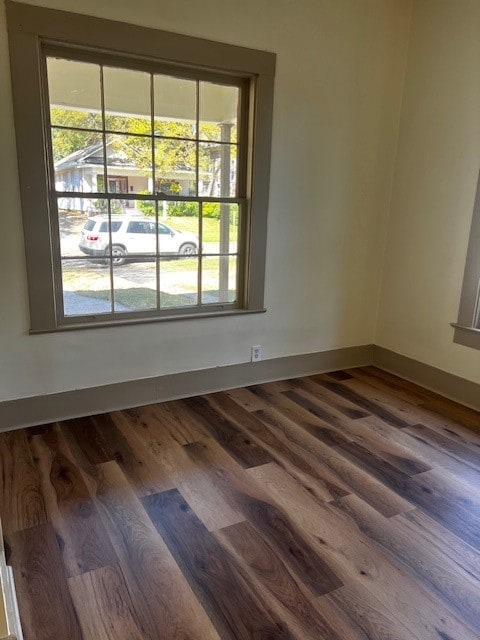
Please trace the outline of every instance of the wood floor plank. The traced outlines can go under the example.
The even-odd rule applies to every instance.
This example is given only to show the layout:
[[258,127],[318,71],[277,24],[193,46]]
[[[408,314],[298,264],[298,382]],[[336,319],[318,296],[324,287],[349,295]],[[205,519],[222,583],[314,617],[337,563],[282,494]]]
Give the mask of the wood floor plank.
[[148,429],[148,424],[152,417],[161,424],[164,431],[169,437],[179,444],[182,445],[201,440],[206,434],[199,425],[192,420],[190,412],[177,401],[169,401],[171,402],[159,403],[123,410],[123,414],[127,417],[130,424],[134,424],[139,430]]
[[[266,609],[241,578],[231,560],[217,541],[203,525],[177,490],[172,490],[164,493],[148,496],[142,499],[148,514],[160,533],[223,640],[252,640],[256,638],[293,638],[285,624]],[[248,615],[243,615],[244,610]]]
[[349,585],[326,597],[336,604],[339,610],[370,640],[421,640],[420,636],[415,635],[396,618],[389,609],[370,593],[357,585]]
[[271,456],[276,462],[298,478],[300,482],[321,499],[330,500],[335,496],[346,495],[348,490],[335,482],[324,470],[318,468],[318,463],[310,463],[301,450],[286,439],[282,439],[281,435],[275,427],[271,428],[272,418],[262,413],[258,416],[254,413],[250,413],[225,393],[216,393],[205,397],[208,403],[225,417],[228,415],[238,429],[256,441],[261,447],[266,449]]
[[[416,460],[431,468],[441,468],[452,474],[468,485],[475,487],[480,484],[480,475],[477,470],[455,457],[424,440],[413,432],[408,432],[408,428],[400,430],[393,428],[373,416],[368,418],[355,421],[355,425],[361,434],[361,440],[366,434],[366,440],[362,442],[368,449],[371,445],[370,440],[378,441],[379,436],[385,442],[389,442],[389,449],[400,451],[405,451],[407,457],[411,456],[413,451]],[[387,455],[386,459],[394,463]]]
[[347,381],[343,383],[329,381],[326,376],[320,375],[315,375],[310,378],[332,392],[356,405],[371,414],[375,415],[385,421],[386,423],[398,428],[403,428],[409,425],[409,422],[401,416],[399,412],[392,408],[383,405],[380,400],[374,400],[368,397],[369,394],[360,393],[363,389],[353,381]]
[[144,495],[169,488],[167,474],[162,473],[162,469],[149,464],[148,456],[144,454],[141,444],[136,438],[130,436],[129,430],[124,423],[121,412],[111,412],[113,413],[94,416],[94,421],[102,443],[103,449],[107,454],[108,460],[115,460],[129,480],[131,485],[139,495]]
[[98,486],[98,499],[103,508],[101,513],[115,548],[119,564],[125,577],[128,589],[134,604],[135,611],[142,628],[147,630],[147,639],[152,640],[192,640],[198,638],[221,640],[172,556],[116,462],[109,462],[99,465]]
[[479,433],[480,433],[480,412],[474,410],[446,398],[441,397],[437,397],[423,404],[425,408],[449,417],[461,424]]
[[352,377],[347,371],[339,370],[337,371],[332,371],[327,373],[328,376],[336,380],[342,381],[345,380],[351,379]]
[[[419,456],[412,440],[407,443],[407,439],[402,437],[403,432],[387,425],[387,430],[379,431],[374,430],[370,425],[372,423],[367,424],[362,420],[357,420],[350,426],[348,434],[354,443],[370,451],[376,456],[396,468],[400,471],[409,476],[413,476],[432,469],[432,464],[421,456]],[[390,433],[395,429],[395,434]]]
[[0,434],[0,515],[3,519],[6,553],[14,569],[25,640],[280,640],[479,640],[480,624],[480,414],[374,367],[361,367],[149,405]]
[[0,513],[3,529],[5,535],[46,522],[46,514],[40,480],[29,445],[27,434],[23,429],[0,434]]
[[[136,429],[136,433],[142,440],[155,461],[162,474],[166,474],[171,486],[164,489],[177,488],[185,497],[205,526],[211,531],[237,523],[244,519],[243,515],[224,499],[221,493],[209,481],[201,466],[193,464],[186,450],[170,432],[164,428],[164,421],[157,413],[153,414],[148,407],[144,413],[140,408],[136,412],[138,418],[144,422],[144,426],[139,427],[137,422],[128,423],[132,429]],[[195,419],[188,413],[184,420],[192,422],[195,429]]]
[[389,520],[383,517],[357,497],[352,495],[335,501],[334,505],[353,520],[356,526],[381,549],[387,552],[394,562],[401,565],[416,581],[440,599],[453,614],[466,621],[474,631],[480,632],[480,582],[429,544],[420,536],[412,536],[413,529],[402,526],[403,521],[398,518]]
[[314,392],[306,383],[290,391],[284,391],[282,394],[317,417],[325,421],[327,424],[342,428],[346,420],[357,419],[367,417],[368,413],[359,409],[350,409],[341,404],[340,399],[336,407],[329,406],[324,399]]
[[10,561],[13,567],[17,596],[20,603],[20,612],[22,628],[25,640],[53,640],[57,639],[84,640],[68,588],[66,577],[54,529],[50,524],[46,523],[16,532],[12,538],[12,550]]
[[436,448],[441,452],[446,453],[454,457],[463,463],[480,470],[480,448],[477,452],[467,445],[455,441],[421,424],[417,424],[406,428],[407,432],[413,434],[419,439]]
[[289,567],[308,588],[316,595],[323,595],[341,586],[342,582],[317,552],[314,542],[304,535],[292,523],[289,517],[262,491],[261,486],[251,481],[240,468],[236,469],[232,461],[226,461],[219,451],[207,443],[191,443],[185,447],[192,459],[198,464],[208,465],[208,473],[213,482],[223,491],[226,496],[263,537],[273,544]]
[[123,447],[127,455],[131,455],[130,460],[121,462],[120,466],[129,479],[131,485],[139,497],[175,488],[174,480],[170,471],[161,464],[151,451],[143,436],[142,430],[132,421],[126,412],[118,411],[110,414],[115,426],[125,443]]
[[333,447],[344,455],[360,468],[367,470],[369,474],[376,478],[388,486],[395,487],[409,480],[410,476],[393,465],[379,457],[366,448],[354,442],[345,441]]
[[250,523],[244,522],[215,532],[216,537],[238,557],[242,565],[247,565],[260,585],[280,604],[283,609],[293,616],[294,626],[299,628],[302,639],[307,638],[314,640],[321,638],[327,638],[331,640],[343,640],[342,636],[337,634],[325,619],[316,603],[317,599],[311,597],[311,595],[288,569],[275,549],[268,540],[259,536]]
[[480,554],[472,547],[466,543],[448,529],[444,527],[422,511],[417,509],[395,516],[392,520],[401,522],[401,527],[413,537],[422,539],[426,545],[430,546],[435,549],[442,557],[445,556],[454,562],[476,580],[480,582]]
[[106,441],[97,427],[95,416],[88,416],[62,421],[60,424],[61,431],[70,433],[76,442],[78,446],[89,463],[94,465],[109,461],[113,459],[106,446]]
[[[392,465],[389,461],[376,455],[351,439],[349,426],[344,421],[343,426],[347,431],[347,438],[338,430],[316,424],[303,422],[302,427],[326,445],[339,451],[362,468],[367,468],[372,475],[382,481],[386,474],[399,481],[406,479],[409,475],[396,465]],[[298,404],[320,420],[325,421],[329,419],[329,414],[320,407],[317,402],[311,400],[304,394],[293,392],[283,392],[283,395],[293,402]],[[430,467],[418,463],[415,473],[419,473],[429,469]],[[343,423],[339,423],[330,416],[336,427],[341,427]]]
[[[298,391],[294,393],[283,392],[284,395],[328,424],[330,431],[321,430],[316,435],[329,444],[329,437],[331,446],[340,445],[346,440],[353,441],[363,446],[366,441],[370,450],[381,458],[409,475],[414,475],[430,469],[429,465],[415,457],[413,448],[409,451],[400,449],[386,439],[375,438],[375,434],[371,428],[364,426],[365,414],[357,416],[353,419],[347,419],[333,406],[325,405],[325,393],[318,394],[315,389],[324,389],[316,383],[304,384],[304,379],[300,379],[301,385],[297,386]],[[310,426],[310,432],[315,436],[315,430]],[[335,427],[335,433],[331,434],[331,427]],[[366,417],[372,419],[371,415]]]
[[403,625],[420,640],[436,640],[440,637],[447,637],[456,640],[472,640],[478,636],[449,611],[440,600],[434,598],[420,585],[374,546],[371,541],[352,525],[348,518],[342,518],[333,507],[314,500],[298,483],[275,464],[269,464],[246,471],[265,488],[282,508],[288,511],[300,527],[318,539],[331,565],[346,585],[357,585],[371,594]]
[[180,401],[170,401],[172,402],[161,403],[154,405],[153,412],[160,421],[165,429],[169,434],[171,438],[179,444],[184,445],[201,440],[205,435],[205,431],[201,428],[199,424],[191,419],[191,414],[185,408]]
[[[371,414],[364,409],[359,408],[357,405],[344,398],[339,397],[337,394],[330,391],[325,387],[321,386],[309,377],[303,377],[294,379],[289,381],[293,388],[303,391],[317,400],[320,401],[338,414],[342,414],[346,417],[352,420],[366,417]],[[353,379],[350,375],[348,379]]]
[[471,497],[465,496],[465,485],[456,490],[452,480],[448,486],[448,491],[445,484],[440,482],[439,477],[434,475],[434,470],[406,479],[396,478],[391,474],[383,474],[383,482],[413,505],[422,510],[476,549],[480,550],[480,514],[477,500],[473,501]]
[[115,567],[106,567],[69,578],[68,583],[81,628],[84,640],[146,640],[146,632],[136,618],[135,608],[129,594],[120,570]]
[[242,434],[231,421],[212,409],[204,398],[198,397],[185,399],[183,403],[202,421],[202,425],[208,432],[215,439],[245,468],[256,466],[272,461],[271,457],[266,450],[260,447]]
[[[450,435],[455,439],[460,434],[473,441],[478,445],[480,434],[480,412],[472,410],[442,398],[441,402],[433,400],[417,405],[401,400],[388,391],[381,391],[378,387],[374,387],[359,380],[354,379],[344,382],[344,386],[358,393],[372,401],[386,406],[400,416],[411,425],[420,423],[427,424],[433,428],[440,428],[446,432],[451,431]],[[464,420],[454,418],[457,414],[466,416]],[[442,407],[446,408],[442,412]]]
[[[317,465],[323,465],[333,474],[333,478],[347,489],[347,493],[353,492],[359,494],[370,504],[387,516],[394,515],[413,508],[411,504],[345,457],[339,454],[338,450],[332,448],[310,433],[318,428],[323,429],[324,421],[318,422],[314,416],[305,417],[301,409],[295,411],[288,400],[278,400],[278,396],[268,391],[263,387],[255,387],[255,394],[267,409],[262,413],[254,412],[258,418],[273,426],[291,442],[311,452],[317,461]],[[235,400],[236,395],[229,393]]]
[[405,402],[418,406],[431,398],[430,392],[422,392],[419,388],[415,389],[410,389],[403,385],[401,379],[393,375],[382,372],[374,367],[367,366],[347,370],[351,377],[371,386],[384,393],[392,395]]
[[45,435],[32,437],[32,446],[36,456],[47,511],[49,520],[54,524],[61,548],[68,577],[114,564],[116,559],[115,554],[82,473],[71,458],[59,427],[52,425]]

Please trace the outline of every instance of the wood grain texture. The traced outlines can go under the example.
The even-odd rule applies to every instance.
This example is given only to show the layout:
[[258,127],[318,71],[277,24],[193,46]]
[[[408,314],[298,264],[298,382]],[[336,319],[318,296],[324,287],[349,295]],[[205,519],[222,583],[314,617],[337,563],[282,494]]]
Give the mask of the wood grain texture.
[[198,397],[184,400],[184,404],[197,416],[202,419],[202,424],[207,432],[231,454],[234,459],[245,468],[255,466],[269,462],[273,460],[266,450],[256,444],[248,437],[243,434],[230,419],[222,415],[209,405],[207,399]]
[[254,413],[249,412],[224,393],[217,393],[205,397],[208,403],[224,416],[228,415],[238,429],[266,450],[278,464],[297,476],[299,480],[318,496],[322,499],[331,499],[331,495],[348,495],[348,490],[335,482],[329,475],[319,468],[318,463],[310,463],[303,451],[287,440],[282,439],[274,424],[272,429],[267,416],[263,412],[258,416]]
[[3,520],[6,552],[14,570],[25,640],[354,640],[479,640],[480,628],[480,414],[373,367],[362,367],[118,411],[0,434],[0,513]]
[[176,489],[168,492],[145,497],[142,501],[148,513],[202,604],[223,640],[243,639],[292,638],[287,626],[272,615],[242,578],[224,550],[195,515]]
[[115,567],[105,567],[69,579],[68,584],[81,627],[84,640],[144,640],[146,631],[142,628],[133,603],[120,570]]
[[13,567],[23,633],[26,639],[45,640],[53,640],[59,638],[67,638],[73,640],[82,640],[82,633],[69,591],[64,567],[62,563],[61,553],[53,527],[48,523],[16,532],[12,538],[12,550],[10,561]]
[[102,515],[115,548],[118,560],[134,603],[135,612],[143,628],[147,630],[149,639],[193,640],[199,637],[219,639],[209,620],[168,549],[118,465],[114,461],[100,465],[98,479],[98,499],[103,508]]
[[40,480],[29,445],[26,431],[19,431],[0,434],[0,514],[4,534],[8,537],[10,533],[31,527],[46,522],[46,515]]
[[[321,437],[312,433],[326,428],[326,423],[307,413],[304,409],[292,407],[291,403],[281,394],[275,394],[267,385],[248,387],[262,403],[267,416],[267,422],[271,422],[269,417],[273,415],[276,428],[291,442],[312,453],[317,461],[317,465],[326,467],[340,485],[346,488],[347,493],[354,492],[361,496],[370,504],[385,515],[389,516],[406,511],[412,508],[411,504],[346,457],[339,454],[337,450],[323,442]],[[237,392],[228,392],[235,399]],[[262,414],[256,413],[257,417],[263,419]]]
[[464,621],[455,616],[445,607],[440,599],[430,595],[421,583],[410,577],[403,567],[400,559],[392,561],[382,550],[377,549],[373,541],[365,535],[346,518],[342,517],[332,506],[315,501],[298,483],[275,464],[268,464],[248,471],[269,493],[279,506],[289,513],[297,525],[320,543],[320,548],[326,560],[346,586],[353,585],[362,590],[366,590],[388,610],[395,600],[394,617],[420,639],[437,640],[440,632],[451,638],[472,640],[479,636]]
[[217,532],[216,536],[236,555],[242,565],[248,567],[258,583],[256,590],[263,588],[269,593],[275,602],[281,605],[281,611],[285,610],[294,618],[294,625],[300,628],[302,638],[307,637],[312,639],[327,637],[332,640],[341,640],[341,638],[327,622],[317,604],[317,599],[312,598],[310,594],[282,560],[282,556],[275,549],[269,540],[261,537],[249,522],[243,522]]
[[33,436],[32,448],[35,453],[41,479],[47,512],[49,520],[54,524],[68,576],[76,575],[110,565],[115,563],[115,554],[83,474],[70,457],[71,453],[58,427],[53,426],[42,436]]
[[250,521],[260,535],[269,541],[278,551],[289,567],[308,588],[317,596],[332,591],[343,584],[328,564],[318,553],[313,540],[306,536],[294,524],[287,513],[281,510],[276,502],[270,498],[259,483],[254,482],[251,477],[242,474],[242,468],[236,466],[233,460],[228,461],[215,446],[210,446],[206,443],[194,443],[187,446],[188,453],[197,464],[208,465],[208,473],[211,479],[230,502],[236,505],[237,509]]
[[411,528],[404,525],[405,521],[399,518],[387,520],[357,497],[352,495],[336,501],[336,506],[351,519],[368,538],[374,541],[377,547],[388,554],[393,561],[400,562],[404,570],[426,589],[443,601],[446,606],[456,615],[466,620],[474,630],[480,631],[480,582],[467,571],[424,540],[421,535],[415,536]]

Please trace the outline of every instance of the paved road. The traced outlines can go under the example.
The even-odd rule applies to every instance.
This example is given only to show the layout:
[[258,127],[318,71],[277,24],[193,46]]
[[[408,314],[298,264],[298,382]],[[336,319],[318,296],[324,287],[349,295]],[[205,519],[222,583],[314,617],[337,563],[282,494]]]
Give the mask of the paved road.
[[[111,312],[111,306],[109,301],[77,294],[71,291],[64,291],[64,303],[65,315],[91,315]],[[131,309],[117,302],[115,305],[116,311],[130,311]]]

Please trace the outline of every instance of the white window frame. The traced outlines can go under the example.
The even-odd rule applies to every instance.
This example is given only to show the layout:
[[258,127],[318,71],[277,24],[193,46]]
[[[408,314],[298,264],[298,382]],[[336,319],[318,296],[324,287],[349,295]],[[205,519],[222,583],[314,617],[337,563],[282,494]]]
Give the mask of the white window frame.
[[[275,54],[124,23],[18,3],[6,1],[19,173],[27,266],[31,329],[32,333],[153,321],[256,313],[264,311],[265,262],[275,59]],[[56,207],[52,207],[49,152],[50,136],[48,124],[44,57],[56,48],[78,54],[79,59],[109,59],[127,67],[178,72],[194,78],[220,78],[242,87],[244,117],[240,125],[244,133],[239,142],[244,164],[240,175],[238,200],[242,200],[242,221],[239,240],[239,301],[234,305],[211,305],[183,310],[179,308],[122,314],[118,317],[103,314],[66,318],[60,302],[58,216]]]

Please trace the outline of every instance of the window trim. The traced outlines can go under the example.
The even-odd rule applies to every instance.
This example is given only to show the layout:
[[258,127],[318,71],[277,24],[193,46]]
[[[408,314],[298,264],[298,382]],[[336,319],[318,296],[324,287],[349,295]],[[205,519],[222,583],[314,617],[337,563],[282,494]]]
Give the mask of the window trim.
[[479,174],[471,227],[461,295],[458,319],[456,323],[452,323],[454,330],[454,342],[462,345],[480,350],[480,172]]
[[[120,22],[14,2],[7,0],[6,6],[21,198],[25,241],[30,312],[31,333],[46,332],[68,329],[198,317],[264,312],[265,264],[273,102],[273,88],[276,58],[275,54]],[[241,308],[231,310],[226,304],[205,309],[189,309],[188,315],[176,309],[161,314],[129,314],[126,318],[111,320],[100,314],[96,319],[59,325],[57,319],[53,252],[59,248],[54,246],[49,210],[50,189],[47,150],[50,135],[45,126],[42,72],[42,49],[44,45],[74,48],[88,52],[110,52],[114,57],[139,59],[146,64],[150,62],[170,70],[180,67],[187,74],[195,69],[225,79],[229,75],[249,82],[247,134],[244,138],[248,169],[245,182],[249,207],[239,240],[240,250],[245,251],[243,280],[244,300]]]

